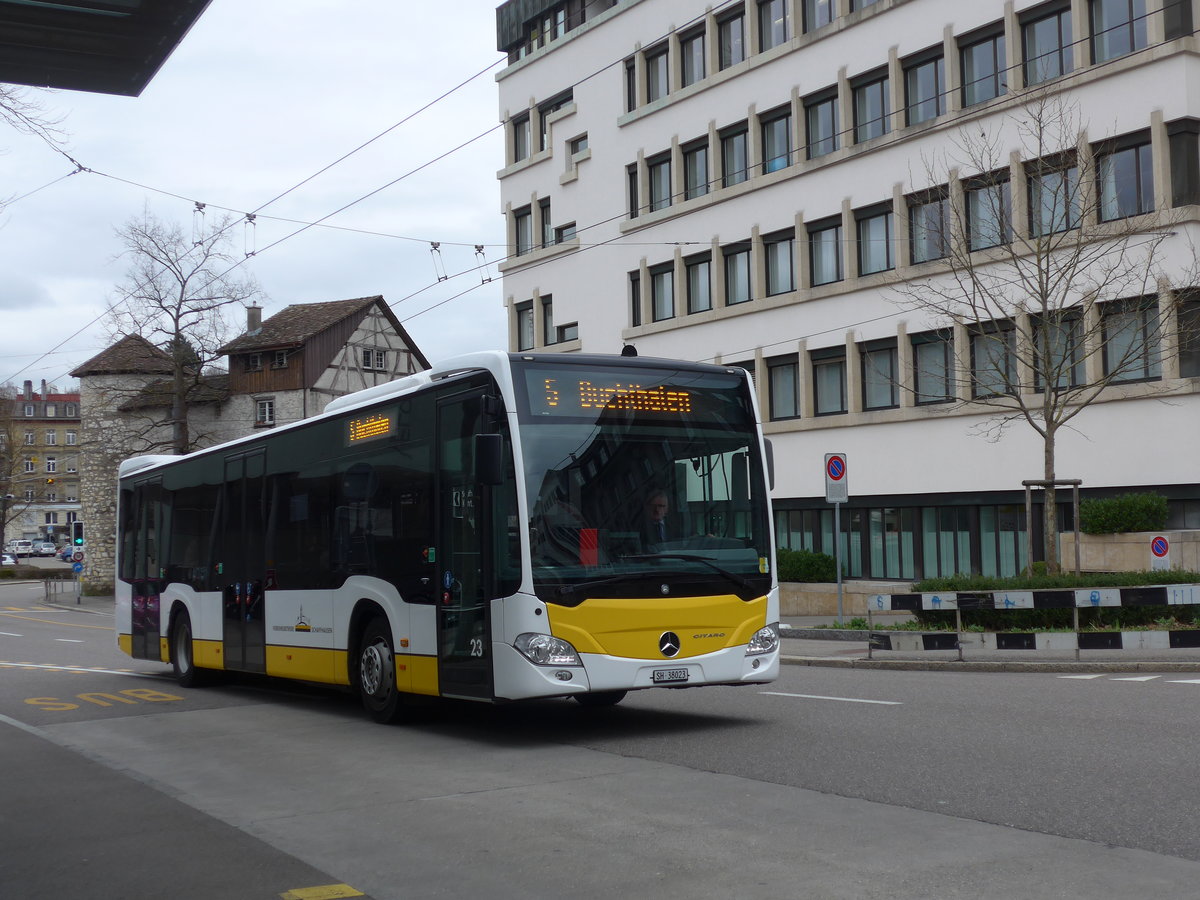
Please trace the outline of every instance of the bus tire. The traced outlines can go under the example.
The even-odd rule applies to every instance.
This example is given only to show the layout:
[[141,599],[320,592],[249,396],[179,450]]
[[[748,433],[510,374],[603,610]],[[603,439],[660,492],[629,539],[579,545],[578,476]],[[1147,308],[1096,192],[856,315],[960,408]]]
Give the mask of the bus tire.
[[204,683],[202,671],[196,666],[194,655],[193,636],[190,618],[187,612],[183,611],[178,616],[171,630],[170,647],[170,655],[175,679],[180,686],[186,688],[199,686]]
[[358,686],[363,705],[375,721],[384,724],[395,722],[401,715],[401,695],[397,688],[394,649],[390,628],[386,617],[379,616],[373,619],[365,629],[359,650],[358,669]]
[[627,691],[621,690],[613,690],[611,691],[599,691],[575,695],[574,699],[582,706],[589,708],[599,708],[615,706],[625,698]]

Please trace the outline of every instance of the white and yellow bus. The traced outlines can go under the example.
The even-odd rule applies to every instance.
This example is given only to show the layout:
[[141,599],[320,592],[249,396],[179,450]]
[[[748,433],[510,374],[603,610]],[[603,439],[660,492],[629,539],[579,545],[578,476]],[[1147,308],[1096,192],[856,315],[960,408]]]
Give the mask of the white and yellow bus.
[[[190,686],[225,670],[352,687],[377,721],[394,720],[407,694],[496,701],[572,696],[585,705],[613,705],[633,689],[770,682],[779,674],[779,610],[767,476],[769,463],[748,375],[741,369],[643,358],[486,352],[460,357],[415,375],[337,399],[320,415],[184,456],[140,456],[121,464],[118,520],[116,629],[119,647],[132,657],[170,662],[181,685]],[[647,507],[658,506],[660,519],[647,529]]]

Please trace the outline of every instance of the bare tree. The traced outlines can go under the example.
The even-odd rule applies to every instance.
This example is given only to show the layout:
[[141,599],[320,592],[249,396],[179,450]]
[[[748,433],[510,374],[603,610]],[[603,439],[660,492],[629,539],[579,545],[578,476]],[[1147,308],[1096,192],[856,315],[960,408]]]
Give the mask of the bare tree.
[[[205,379],[218,356],[217,351],[230,338],[233,326],[227,313],[234,307],[241,308],[262,296],[256,281],[236,268],[244,259],[230,249],[230,220],[221,220],[189,237],[178,224],[162,222],[147,211],[116,230],[132,262],[120,287],[120,298],[110,306],[108,322],[110,337],[115,340],[128,335],[139,335],[167,354],[169,374],[158,384],[138,387],[139,398],[127,397],[126,408],[143,410],[140,437],[144,451],[165,450],[181,455],[203,444],[204,436],[191,431],[188,408],[203,398],[206,387]],[[165,435],[161,418],[152,411],[168,409]]]
[[[62,120],[50,115],[36,93],[31,89],[0,83],[0,122],[19,133],[40,138],[57,151],[61,152],[65,134],[58,128]],[[0,210],[11,198],[0,197]]]
[[962,133],[944,159],[926,162],[926,183],[948,185],[917,197],[909,218],[915,261],[930,260],[928,275],[895,286],[904,306],[927,313],[937,327],[952,326],[960,388],[954,398],[988,413],[979,430],[990,440],[1000,440],[1009,424],[1022,421],[1040,436],[1042,444],[1044,550],[1048,571],[1058,571],[1056,438],[1087,406],[1161,373],[1164,354],[1179,351],[1174,330],[1178,301],[1172,287],[1196,285],[1196,253],[1177,232],[1167,197],[1155,198],[1149,144],[1089,143],[1073,107],[1043,94],[1014,112],[990,134],[975,123]]

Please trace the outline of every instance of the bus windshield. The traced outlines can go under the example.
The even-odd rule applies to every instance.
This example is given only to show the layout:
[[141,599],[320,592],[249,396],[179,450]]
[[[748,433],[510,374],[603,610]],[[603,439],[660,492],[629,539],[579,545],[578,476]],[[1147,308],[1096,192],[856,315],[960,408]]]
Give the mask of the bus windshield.
[[589,596],[616,597],[666,593],[676,596],[734,594],[748,601],[768,592],[771,556],[767,492],[754,413],[744,375],[713,367],[672,367],[649,363],[612,367],[523,360],[516,375],[534,586],[541,600],[575,606]]

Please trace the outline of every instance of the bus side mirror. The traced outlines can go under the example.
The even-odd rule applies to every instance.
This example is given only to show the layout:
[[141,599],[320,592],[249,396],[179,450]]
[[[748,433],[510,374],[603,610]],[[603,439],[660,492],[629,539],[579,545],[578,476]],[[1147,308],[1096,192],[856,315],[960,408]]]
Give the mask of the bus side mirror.
[[768,484],[769,490],[774,490],[775,486],[774,460],[773,445],[769,439],[764,439],[766,457]]
[[475,479],[477,483],[484,485],[500,485],[503,479],[503,438],[501,434],[475,434]]

